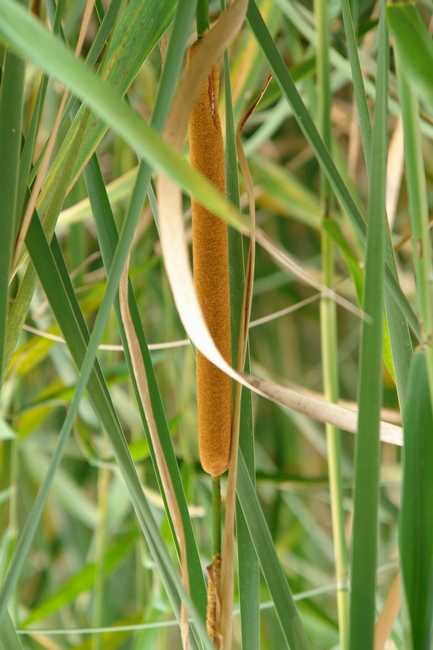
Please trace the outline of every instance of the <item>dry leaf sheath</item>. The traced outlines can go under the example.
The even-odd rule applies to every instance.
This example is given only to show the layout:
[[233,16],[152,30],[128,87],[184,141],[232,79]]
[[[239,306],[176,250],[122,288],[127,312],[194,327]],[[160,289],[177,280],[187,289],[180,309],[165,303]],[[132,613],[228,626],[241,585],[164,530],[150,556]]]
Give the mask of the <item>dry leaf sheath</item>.
[[[228,249],[228,234],[227,225],[201,205],[192,200],[192,233],[194,280],[199,301],[209,330],[220,352],[226,361],[230,363],[231,357],[229,284]],[[228,468],[231,438],[231,380],[198,351],[197,356],[197,400],[200,458],[204,470],[213,476],[219,476]],[[192,111],[189,124],[189,135],[190,155],[193,166],[203,173],[219,190],[224,191],[224,148],[220,121],[217,110],[219,82],[218,66],[214,66],[209,76],[202,85]]]

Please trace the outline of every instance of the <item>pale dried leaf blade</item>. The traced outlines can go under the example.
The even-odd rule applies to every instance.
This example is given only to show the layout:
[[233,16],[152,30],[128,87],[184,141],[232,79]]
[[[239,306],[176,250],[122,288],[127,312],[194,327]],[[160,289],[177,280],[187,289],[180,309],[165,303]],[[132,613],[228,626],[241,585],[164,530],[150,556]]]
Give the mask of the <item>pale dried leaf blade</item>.
[[374,650],[385,650],[386,642],[390,635],[395,621],[399,613],[401,604],[401,596],[400,575],[399,572],[394,579],[388,593],[381,612],[375,627],[375,641]]
[[392,230],[394,224],[400,191],[403,174],[404,164],[404,140],[402,120],[400,116],[397,123],[389,145],[387,164],[386,204],[386,210],[390,229]]
[[[319,422],[332,424],[338,428],[351,433],[357,433],[358,412],[354,409],[348,408],[339,404],[334,404],[323,399],[267,380],[249,375],[248,379],[256,393],[261,395],[280,405],[307,416]],[[399,446],[403,446],[403,432],[401,427],[382,420],[380,427],[380,441]]]

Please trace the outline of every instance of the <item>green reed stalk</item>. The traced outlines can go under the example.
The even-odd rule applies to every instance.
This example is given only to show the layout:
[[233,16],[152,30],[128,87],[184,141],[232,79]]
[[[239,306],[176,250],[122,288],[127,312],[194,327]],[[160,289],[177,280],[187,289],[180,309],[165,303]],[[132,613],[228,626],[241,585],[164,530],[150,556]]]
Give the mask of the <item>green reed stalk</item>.
[[[342,492],[341,448],[340,432],[334,425],[326,424],[329,478],[336,578],[339,586],[337,592],[337,601],[340,647],[344,650],[348,647],[348,596],[346,584],[348,569],[348,558],[344,524],[344,514]],[[317,51],[316,68],[318,92],[318,111],[319,129],[327,148],[331,149],[331,96],[330,91],[329,33],[330,29],[327,0],[315,0],[315,12],[317,31]],[[334,301],[322,296],[320,310],[321,336],[324,392],[327,399],[332,402],[338,401],[338,364],[336,306]],[[330,288],[334,288],[334,245],[332,239],[324,227],[321,238],[323,283]],[[321,176],[321,193],[322,217],[324,221],[330,218],[330,191],[328,183],[322,171]]]

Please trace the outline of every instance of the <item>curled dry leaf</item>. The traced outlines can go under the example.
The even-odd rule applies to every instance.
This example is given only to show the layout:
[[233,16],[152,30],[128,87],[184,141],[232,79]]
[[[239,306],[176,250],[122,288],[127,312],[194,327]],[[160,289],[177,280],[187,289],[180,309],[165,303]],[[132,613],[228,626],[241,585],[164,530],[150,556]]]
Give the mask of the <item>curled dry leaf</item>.
[[[280,405],[305,415],[319,422],[330,423],[338,428],[351,433],[357,433],[358,411],[338,404],[334,404],[318,397],[294,390],[288,387],[253,376],[249,376],[248,379],[256,393],[261,395]],[[380,441],[399,446],[403,446],[403,432],[401,427],[382,420],[380,427]]]
[[165,131],[166,138],[175,148],[180,149],[185,139],[190,114],[201,85],[208,77],[213,66],[222,56],[225,50],[239,31],[244,20],[248,3],[247,0],[235,0],[226,11],[221,14],[218,20],[206,34],[200,40],[195,46],[195,55],[191,60],[181,79],[179,86],[173,101],[172,107]]

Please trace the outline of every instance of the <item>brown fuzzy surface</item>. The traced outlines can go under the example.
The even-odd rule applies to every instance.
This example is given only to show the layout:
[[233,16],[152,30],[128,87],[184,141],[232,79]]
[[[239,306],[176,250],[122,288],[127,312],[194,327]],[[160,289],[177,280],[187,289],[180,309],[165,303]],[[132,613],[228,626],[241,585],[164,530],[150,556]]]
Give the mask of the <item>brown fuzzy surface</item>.
[[[228,233],[227,225],[194,200],[192,204],[192,232],[194,280],[201,307],[210,332],[219,350],[226,361],[231,362],[230,301],[229,288]],[[214,477],[226,471],[229,462],[231,435],[231,408],[232,392],[230,379],[198,352],[197,357],[197,403],[200,459],[204,470]],[[225,191],[224,164],[224,148],[220,120],[218,114],[218,100],[219,78],[218,69],[215,65],[209,77],[203,84],[191,114],[189,126],[189,140],[191,163],[221,190]]]

